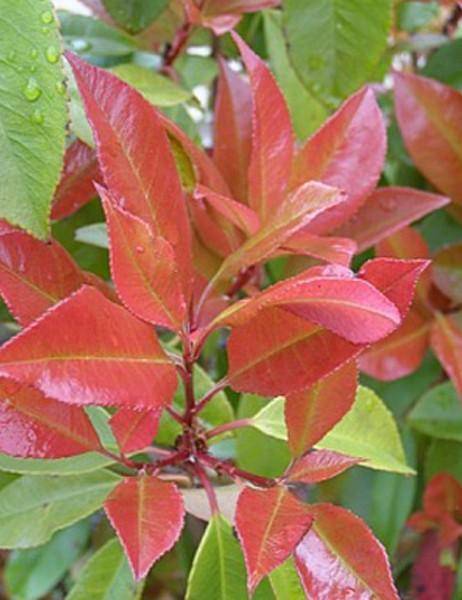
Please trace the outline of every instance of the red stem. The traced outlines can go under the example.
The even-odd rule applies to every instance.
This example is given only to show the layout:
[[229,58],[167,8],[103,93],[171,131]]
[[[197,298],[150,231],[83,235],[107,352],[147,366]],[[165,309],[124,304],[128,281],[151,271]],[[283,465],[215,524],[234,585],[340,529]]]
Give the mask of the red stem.
[[208,478],[205,470],[199,461],[194,464],[194,468],[199,479],[207,495],[212,515],[219,513],[219,507],[216,494],[214,488],[212,484]]
[[170,416],[180,424],[182,425],[182,426],[186,424],[185,420],[182,415],[178,413],[173,409],[167,405],[166,409]]
[[226,379],[222,379],[211,388],[194,407],[193,412],[194,417],[203,410],[208,403],[212,400],[215,395],[227,387],[228,383]]
[[205,437],[209,439],[230,431],[241,428],[249,426],[253,423],[251,419],[240,419],[231,422],[220,425],[206,432]]
[[207,454],[200,454],[198,457],[202,462],[215,469],[215,470],[224,472],[233,479],[238,478],[244,479],[260,487],[268,488],[277,484],[276,480],[260,476],[238,468],[229,462],[220,460]]

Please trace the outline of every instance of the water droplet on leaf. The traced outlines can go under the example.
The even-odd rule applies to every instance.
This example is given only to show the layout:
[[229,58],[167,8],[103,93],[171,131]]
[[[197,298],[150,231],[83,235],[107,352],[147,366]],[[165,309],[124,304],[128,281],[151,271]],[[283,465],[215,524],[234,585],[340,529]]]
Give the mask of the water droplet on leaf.
[[41,15],[41,19],[42,23],[47,24],[47,25],[52,23],[53,21],[53,15],[51,11],[44,11]]
[[32,114],[31,117],[31,121],[36,124],[40,125],[44,123],[44,116],[42,112],[40,110],[36,109]]
[[60,55],[60,53],[58,49],[54,46],[49,46],[46,51],[45,56],[46,54],[46,58],[49,63],[54,64],[58,62]]
[[381,208],[386,212],[391,212],[396,209],[397,205],[397,203],[396,199],[389,197],[385,197],[380,199],[379,203]]
[[40,88],[36,79],[32,77],[28,80],[27,84],[23,90],[23,94],[28,101],[33,102],[37,100],[40,96],[42,92]]
[[145,249],[142,245],[137,245],[136,248],[136,252],[140,254],[144,253]]
[[64,83],[62,82],[57,82],[55,85],[56,92],[61,95],[64,95],[66,91],[66,88]]
[[36,49],[32,49],[30,53],[30,55],[32,59],[36,59],[38,56],[38,51]]

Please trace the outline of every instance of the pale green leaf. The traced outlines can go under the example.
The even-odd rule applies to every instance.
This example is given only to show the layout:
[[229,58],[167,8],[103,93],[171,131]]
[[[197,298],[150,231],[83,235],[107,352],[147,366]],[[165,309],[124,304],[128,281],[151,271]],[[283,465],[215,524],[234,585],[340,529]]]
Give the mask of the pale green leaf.
[[238,542],[233,534],[232,526],[221,515],[217,514],[210,521],[198,547],[189,576],[188,585],[186,595],[186,600],[235,600],[247,598],[246,583],[246,574],[243,556]]
[[143,584],[136,584],[131,573],[129,566],[119,543],[116,539],[112,539],[96,552],[84,566],[75,585],[67,596],[65,600],[135,600],[140,597]]
[[370,389],[360,386],[353,406],[343,418],[316,446],[317,448],[335,451],[349,456],[361,458],[365,461],[364,466],[375,469],[413,475],[414,471],[406,463],[406,459],[397,426],[391,413],[377,395]]
[[84,243],[101,248],[108,249],[109,245],[106,223],[96,223],[87,225],[77,229],[75,235],[75,240]]
[[388,35],[392,22],[392,0],[284,0],[284,25],[292,64],[306,87],[316,96],[329,103],[336,104],[369,80],[377,67],[386,49]]
[[27,230],[39,238],[46,238],[49,233],[49,214],[52,197],[60,175],[63,161],[67,115],[63,71],[60,58],[61,48],[57,25],[50,0],[24,0],[15,3],[10,0],[0,0],[0,217]]
[[90,472],[99,470],[113,463],[113,460],[95,452],[89,452],[73,457],[58,459],[44,459],[16,458],[4,454],[0,454],[0,469],[7,472],[31,475],[56,475],[67,476]]
[[65,530],[56,533],[48,543],[40,547],[23,550],[17,550],[11,553],[6,566],[4,574],[7,589],[13,600],[37,600],[46,596],[57,584],[77,559],[84,548],[90,534],[90,522],[82,521]]
[[290,598],[290,600],[305,600],[306,597],[298,575],[296,570],[293,558],[290,558],[269,574],[268,578],[272,589],[277,600],[286,600],[286,598]]
[[429,2],[415,1],[406,1],[400,3],[397,8],[397,22],[399,29],[400,29],[410,32],[414,32],[425,27],[438,17],[439,13],[439,9],[438,2],[434,1]]
[[103,0],[103,4],[110,15],[119,25],[132,32],[136,33],[146,28],[157,19],[166,7],[169,0]]
[[277,439],[283,440],[287,440],[287,429],[284,414],[285,397],[279,396],[272,400],[250,419],[250,425],[263,433]]
[[0,547],[5,549],[34,547],[47,542],[54,533],[93,513],[101,507],[107,496],[120,480],[118,476],[107,471],[99,471],[83,475],[63,477],[45,476],[23,476],[15,480],[0,491]]
[[431,437],[462,442],[462,406],[452,383],[450,382],[445,382],[431,389],[426,393],[422,397],[409,414],[408,418],[408,422],[412,428]]

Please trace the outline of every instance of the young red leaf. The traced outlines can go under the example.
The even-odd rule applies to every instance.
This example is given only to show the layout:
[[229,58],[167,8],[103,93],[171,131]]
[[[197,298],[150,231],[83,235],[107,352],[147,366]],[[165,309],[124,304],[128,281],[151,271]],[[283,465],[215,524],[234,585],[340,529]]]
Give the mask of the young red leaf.
[[447,195],[454,201],[462,203],[462,163],[459,141],[462,137],[462,96],[459,91],[433,80],[407,73],[395,73],[395,108],[398,121],[406,146],[415,164],[433,185]]
[[213,159],[226,180],[235,198],[241,202],[247,202],[247,173],[250,160],[252,129],[252,99],[250,87],[239,75],[230,69],[225,60],[219,59],[220,76],[218,80],[217,97],[215,108],[214,137],[214,146]]
[[163,237],[173,246],[186,294],[191,284],[190,246],[191,239],[185,201],[175,163],[166,134],[154,107],[135,90],[107,71],[90,65],[69,53],[67,57],[72,67],[86,110],[94,134],[101,171],[108,188],[123,208],[146,222],[154,235]]
[[347,598],[391,600],[399,600],[393,581],[385,550],[362,520],[343,508],[329,504],[310,505],[314,518],[313,527],[305,536],[296,549],[295,556],[297,569],[302,581],[307,597],[330,600]]
[[348,222],[334,233],[357,241],[359,253],[376,244],[385,238],[429,213],[446,205],[450,200],[443,196],[409,188],[389,187],[376,189],[367,199],[356,214],[352,216]]
[[299,151],[294,160],[291,179],[291,190],[309,180],[316,180],[337,187],[346,193],[348,201],[317,218],[309,227],[311,233],[324,233],[342,224],[354,214],[376,186],[383,166],[386,146],[386,135],[384,121],[371,89],[364,88],[347,100],[340,108],[305,144]]
[[27,328],[5,344],[0,350],[0,374],[36,387],[49,397],[70,404],[118,405],[133,408],[152,409],[169,404],[178,383],[175,368],[163,351],[152,327],[138,320],[122,307],[111,302],[94,288],[84,286],[72,296],[60,302]]
[[[450,600],[455,597],[453,595],[456,578],[456,572],[451,566],[442,564],[441,558],[442,550],[436,532],[428,532],[423,537],[420,546],[418,554],[414,561],[412,568],[412,598],[415,600]],[[454,547],[454,555],[456,550]]]
[[52,220],[60,220],[72,214],[96,196],[94,185],[94,181],[101,181],[101,176],[99,170],[95,151],[79,140],[75,140],[67,149],[65,154],[63,172],[53,200],[51,216]]
[[88,417],[82,408],[68,405],[48,398],[39,391],[29,386],[23,385],[8,379],[0,378],[0,451],[12,456],[26,458],[62,458],[76,455],[90,451],[97,451],[101,449],[99,439]]
[[357,244],[352,240],[347,238],[331,237],[321,237],[302,230],[290,237],[281,249],[281,253],[285,253],[309,256],[330,263],[338,264],[348,267],[353,257],[357,250]]
[[237,391],[256,393],[266,396],[284,395],[299,391],[310,386],[359,354],[364,347],[351,343],[321,327],[312,324],[280,308],[275,307],[261,310],[254,318],[244,325],[233,329],[228,341],[229,372],[228,377],[231,386]]
[[292,465],[284,477],[288,482],[299,482],[313,484],[332,478],[357,464],[361,462],[360,459],[354,458],[330,451],[324,450],[320,450],[311,452],[302,457]]
[[104,505],[106,513],[122,544],[136,580],[144,578],[155,561],[173,547],[182,530],[184,518],[184,509],[182,497],[176,486],[147,475],[126,478],[111,492]]
[[162,411],[162,408],[140,411],[121,408],[110,418],[110,425],[122,453],[127,454],[133,452],[142,450],[151,444],[154,437],[156,435]]
[[165,239],[159,236],[154,237],[146,223],[118,206],[109,192],[98,185],[98,192],[101,197],[106,215],[110,244],[111,271],[118,294],[128,309],[141,319],[180,332],[186,317],[186,306],[179,279],[173,248]]
[[371,348],[365,351],[359,358],[359,363],[362,371],[375,378],[385,381],[391,381],[409,375],[419,368],[427,350],[429,341],[430,322],[426,319],[415,309],[411,308],[401,326],[387,338],[378,342]]
[[68,253],[55,240],[47,243],[38,240],[24,232],[11,230],[0,235],[0,292],[12,314],[22,326],[26,326],[57,302],[79,288],[84,281],[84,275]]
[[311,526],[313,520],[308,507],[296,499],[289,490],[282,486],[263,490],[244,488],[239,497],[237,504],[235,522],[238,535],[243,549],[248,577],[248,588],[251,595],[263,577],[285,561],[292,553],[300,540]]
[[410,227],[406,227],[380,241],[376,246],[376,254],[380,256],[384,256],[392,258],[406,259],[413,258],[429,258],[430,254],[428,245],[422,235],[415,229]]
[[451,379],[460,397],[462,398],[462,313],[447,316],[437,313],[431,332],[431,345],[443,367]]
[[462,242],[442,249],[434,257],[432,265],[433,269],[433,280],[436,285],[445,295],[456,303],[462,303]]
[[290,174],[293,152],[294,140],[290,116],[284,97],[268,67],[263,62],[245,43],[236,33],[232,33],[233,38],[240,51],[243,60],[249,74],[252,90],[253,112],[253,140],[250,164],[248,174],[248,195],[249,205],[260,215],[262,222],[266,222],[280,206],[284,199]]
[[287,396],[285,404],[285,417],[288,433],[288,444],[293,455],[300,456],[309,450],[331,430],[334,426],[351,408],[355,399],[358,373],[355,361],[351,361],[305,390]]

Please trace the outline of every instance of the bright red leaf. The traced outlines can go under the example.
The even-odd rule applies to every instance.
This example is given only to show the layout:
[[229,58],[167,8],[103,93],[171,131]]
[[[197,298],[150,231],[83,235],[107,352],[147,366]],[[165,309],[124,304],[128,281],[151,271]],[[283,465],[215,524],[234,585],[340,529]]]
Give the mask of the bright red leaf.
[[60,458],[72,456],[91,451],[97,451],[101,449],[99,439],[88,417],[82,408],[68,405],[45,397],[41,392],[31,387],[0,377],[0,451],[12,456],[26,458]]
[[311,452],[302,457],[293,464],[285,475],[285,479],[290,482],[315,483],[330,479],[361,462],[360,459],[354,458],[330,451],[324,450],[320,450]]
[[294,550],[300,540],[311,526],[313,520],[308,507],[296,499],[289,490],[282,486],[263,490],[244,488],[239,497],[237,504],[235,522],[238,535],[243,549],[248,577],[248,589],[251,594],[262,578],[285,561]]
[[300,456],[310,449],[330,431],[333,427],[351,408],[355,399],[358,375],[355,361],[351,361],[305,390],[287,396],[285,406],[285,418],[288,431],[288,444],[293,455]]
[[102,199],[107,221],[110,245],[111,271],[119,296],[127,307],[138,317],[149,322],[180,332],[186,317],[186,305],[182,291],[173,248],[165,239],[159,236],[154,238],[146,223],[118,206],[108,191],[98,185],[98,191]]
[[121,541],[135,577],[138,581],[145,577],[153,564],[175,544],[183,528],[184,510],[182,497],[175,484],[164,482],[147,474],[136,477],[125,478],[111,493],[104,504],[106,513],[117,534]]
[[176,370],[162,349],[152,327],[138,320],[122,307],[111,302],[95,289],[85,286],[73,295],[56,305],[26,329],[8,342],[0,350],[0,374],[37,387],[47,396],[71,404],[119,405],[134,408],[152,409],[169,404],[177,385]]
[[460,140],[462,136],[462,96],[459,91],[433,80],[408,73],[395,73],[395,106],[398,122],[407,148],[415,164],[435,187],[447,195],[455,202],[462,203],[462,160],[460,152]]
[[347,100],[340,108],[305,144],[298,152],[293,163],[291,182],[292,189],[309,180],[316,180],[337,187],[346,193],[347,201],[342,205],[317,218],[309,227],[311,233],[324,233],[342,224],[354,214],[375,188],[383,166],[386,144],[386,134],[383,118],[372,91],[368,88],[364,88]]
[[349,238],[329,237],[321,237],[301,230],[286,241],[280,252],[284,253],[309,256],[330,263],[338,264],[348,267],[357,250],[357,246],[355,242]]
[[462,313],[458,313],[446,316],[437,312],[431,333],[431,345],[443,367],[451,379],[460,397],[462,398]]
[[110,425],[122,453],[126,454],[144,449],[150,445],[157,431],[162,411],[162,408],[150,410],[135,410],[120,408],[110,419]]
[[64,158],[64,165],[60,181],[54,196],[51,217],[54,220],[60,220],[72,214],[96,196],[94,181],[101,181],[101,176],[99,170],[95,151],[79,140],[74,140],[67,149]]
[[298,546],[295,553],[297,569],[302,581],[307,597],[322,600],[342,600],[346,598],[369,600],[376,598],[383,600],[400,600],[393,582],[390,568],[385,550],[362,520],[343,508],[329,504],[310,505],[314,520],[313,526]]

